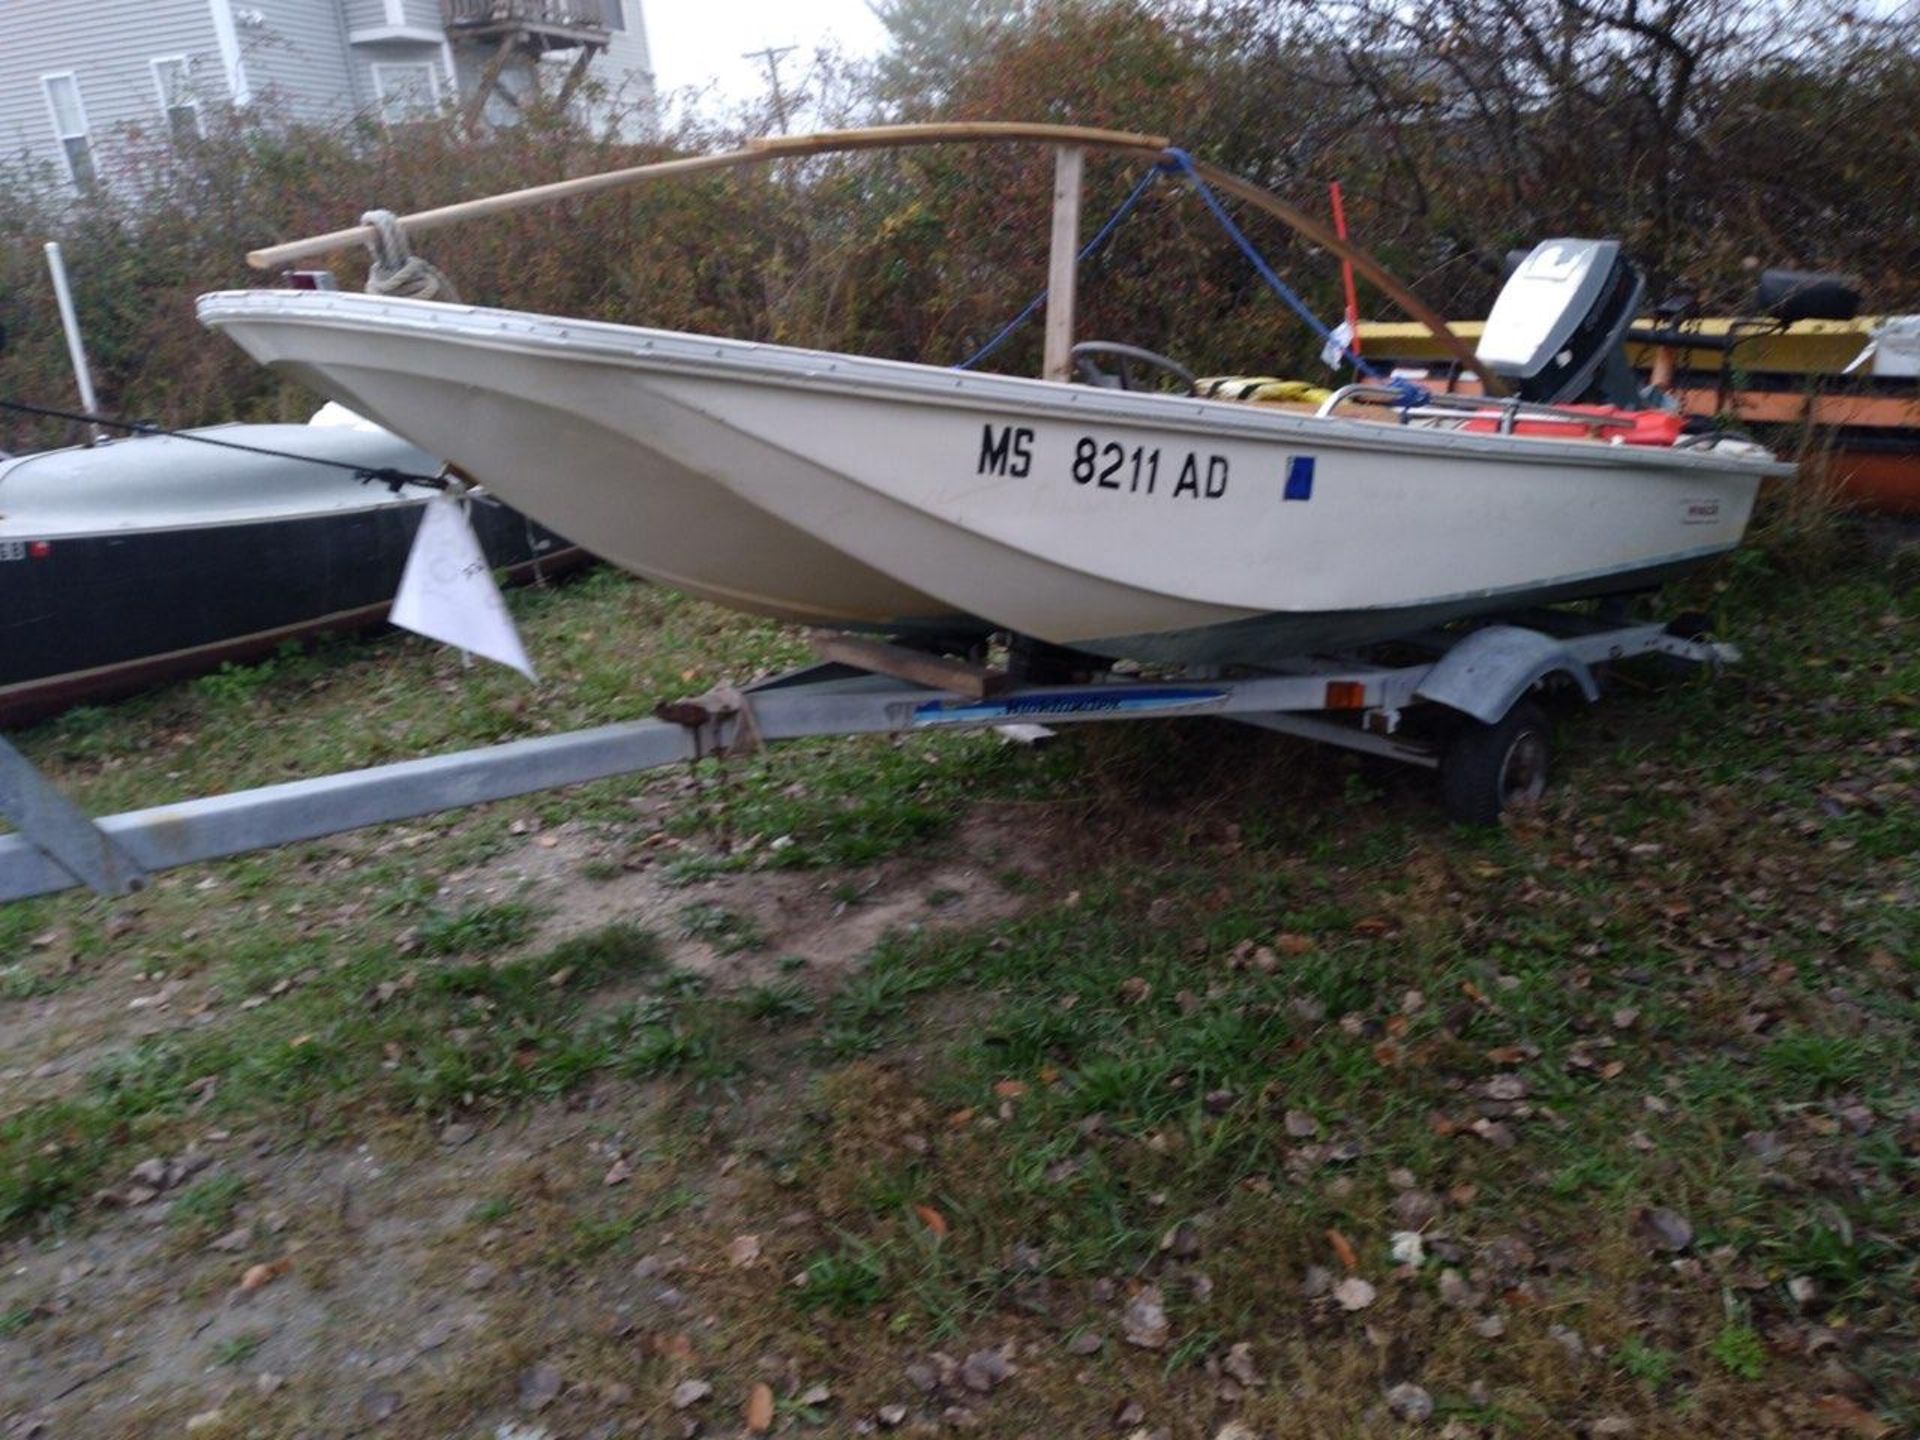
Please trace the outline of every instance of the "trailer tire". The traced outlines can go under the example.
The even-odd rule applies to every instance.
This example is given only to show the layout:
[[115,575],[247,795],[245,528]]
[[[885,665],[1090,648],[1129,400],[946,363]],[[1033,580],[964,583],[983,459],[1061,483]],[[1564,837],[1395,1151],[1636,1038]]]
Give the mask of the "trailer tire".
[[1496,724],[1465,718],[1443,754],[1439,772],[1446,814],[1457,823],[1479,826],[1494,826],[1508,807],[1533,805],[1540,799],[1546,784],[1550,754],[1548,719],[1539,705],[1525,699],[1515,704]]

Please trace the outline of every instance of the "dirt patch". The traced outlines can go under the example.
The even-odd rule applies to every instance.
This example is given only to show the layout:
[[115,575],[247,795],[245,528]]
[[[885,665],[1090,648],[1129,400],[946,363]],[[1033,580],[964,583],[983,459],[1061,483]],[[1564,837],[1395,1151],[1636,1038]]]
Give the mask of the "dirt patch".
[[[807,972],[828,979],[853,965],[891,931],[969,926],[1005,919],[1021,909],[1023,897],[1009,879],[1044,874],[1051,853],[1046,830],[1026,814],[988,808],[965,818],[952,842],[935,852],[892,859],[857,870],[748,868],[685,881],[673,869],[678,847],[660,846],[636,866],[609,874],[594,865],[604,859],[604,840],[591,824],[566,823],[532,836],[520,848],[479,870],[449,875],[441,903],[454,907],[516,899],[529,900],[544,914],[536,942],[548,943],[620,920],[653,930],[668,943],[674,964],[729,986],[761,983],[793,960],[805,960]],[[729,937],[713,940],[700,934],[701,916],[728,918]]]
[[[203,1129],[188,1143],[211,1160],[193,1174],[242,1196],[217,1225],[194,1226],[175,1187],[132,1208],[95,1212],[75,1235],[12,1245],[0,1283],[0,1436],[177,1434],[191,1419],[200,1435],[395,1432],[531,1418],[514,1400],[524,1371],[551,1360],[565,1375],[559,1409],[590,1418],[601,1434],[662,1406],[661,1366],[684,1365],[646,1336],[700,1332],[692,1281],[674,1278],[684,1237],[775,1226],[776,1217],[740,1218],[742,1132],[788,1116],[793,1096],[761,1076],[739,1090],[726,1141],[712,1124],[676,1133],[685,1115],[658,1113],[663,1086],[609,1080],[502,1120],[446,1127],[391,1120],[350,1148],[290,1148],[280,1136]],[[592,865],[605,842],[591,825],[569,823],[536,833],[483,867],[447,876],[437,903],[452,908],[521,898],[543,914],[532,949],[621,920],[658,932],[674,965],[732,991],[786,975],[826,990],[891,931],[987,923],[1016,914],[1028,889],[1011,878],[1045,873],[1049,844],[1027,813],[982,811],[938,850],[853,871],[739,870],[678,883],[665,857],[609,875]],[[6,1014],[16,1076],[39,1088],[78,1084],[95,1061],[146,1035],[210,1020],[204,978],[177,981],[162,1001],[130,1003],[163,990],[125,964]],[[732,916],[747,945],[690,932],[689,914]],[[537,1402],[545,1376],[527,1382]]]
[[163,976],[142,970],[132,945],[113,954],[75,963],[77,972],[56,993],[0,1004],[0,1054],[8,1062],[0,1070],[0,1085],[6,1088],[0,1114],[77,1090],[94,1064],[116,1051],[149,1038],[192,1026],[209,1018],[210,989],[195,976]]

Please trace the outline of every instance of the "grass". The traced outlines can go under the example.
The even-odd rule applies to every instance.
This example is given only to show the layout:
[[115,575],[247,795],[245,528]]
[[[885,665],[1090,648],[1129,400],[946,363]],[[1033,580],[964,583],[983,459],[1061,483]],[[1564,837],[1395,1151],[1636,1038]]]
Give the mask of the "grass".
[[520,903],[508,902],[471,907],[454,914],[433,914],[421,923],[416,932],[416,942],[423,953],[430,956],[485,955],[518,945],[532,933],[536,917],[532,907]]
[[836,1248],[819,1253],[809,1261],[802,1272],[804,1283],[795,1286],[794,1303],[803,1311],[825,1310],[839,1316],[853,1315],[883,1302],[892,1294],[887,1256],[879,1247],[848,1237]]
[[763,948],[766,939],[753,919],[711,902],[695,902],[682,908],[678,917],[681,932],[685,937],[710,944],[720,953],[728,955]]
[[29,1307],[21,1306],[0,1311],[0,1339],[10,1339],[24,1333],[37,1317],[36,1312]]
[[1711,1347],[1712,1357],[1729,1373],[1740,1380],[1759,1381],[1766,1369],[1766,1351],[1760,1336],[1749,1324],[1729,1321],[1715,1337]]
[[213,1347],[212,1356],[214,1364],[219,1366],[236,1367],[244,1364],[257,1353],[269,1337],[259,1334],[242,1334],[223,1339]]
[[[617,923],[532,953],[489,959],[460,955],[423,970],[379,940],[364,940],[303,986],[226,1027],[138,1044],[100,1063],[77,1095],[17,1111],[0,1122],[0,1230],[69,1214],[116,1154],[163,1145],[196,1097],[195,1082],[210,1074],[222,1079],[206,1115],[311,1122],[316,1104],[329,1112],[347,1097],[372,1107],[442,1114],[565,1092],[596,1073],[632,1067],[633,1042],[588,1009],[589,996],[605,986],[660,977],[663,953],[650,933]],[[234,1181],[216,1176],[182,1193],[183,1221],[213,1225],[239,1197]],[[692,1048],[652,1061],[658,1069],[685,1062]],[[336,1111],[318,1127],[323,1136],[348,1119]]]
[[806,987],[794,980],[784,980],[750,987],[739,997],[741,1011],[751,1019],[771,1024],[775,1024],[804,1018],[813,1014],[818,1009],[816,1000]]
[[[448,880],[514,845],[504,808],[349,851],[299,851],[182,876],[141,901],[141,964],[218,983],[232,1001],[205,1025],[111,1052],[73,1093],[13,1105],[0,1120],[0,1226],[17,1235],[88,1221],[84,1198],[111,1168],[200,1124],[284,1126],[287,1143],[353,1142],[372,1128],[500,1118],[558,1099],[637,1158],[633,1194],[603,1186],[604,1161],[569,1195],[491,1181],[460,1214],[523,1243],[556,1295],[605,1299],[642,1250],[686,1249],[710,1374],[745,1381],[744,1356],[779,1353],[834,1382],[835,1423],[897,1399],[906,1363],[1021,1338],[1017,1401],[974,1402],[988,1424],[1068,1434],[1107,1426],[1116,1395],[1217,1432],[1221,1365],[1234,1343],[1252,1343],[1268,1377],[1232,1412],[1271,1433],[1357,1434],[1389,1367],[1430,1391],[1442,1417],[1507,1437],[1566,1432],[1607,1413],[1634,1416],[1644,1433],[1814,1434],[1838,1363],[1863,1406],[1898,1426],[1920,1424],[1911,1302],[1920,1252],[1904,1119],[1920,1104],[1920,905],[1912,829],[1916,595],[1865,565],[1808,574],[1766,552],[1703,580],[1747,659],[1711,681],[1632,672],[1608,706],[1562,725],[1559,782],[1543,815],[1487,835],[1447,827],[1416,778],[1217,727],[1090,727],[1040,755],[963,738],[817,745],[695,774],[659,822],[603,786],[541,801],[539,821],[584,826],[615,852],[664,826],[698,874],[820,868],[822,894],[857,905],[870,880],[833,871],[939,844],[980,796],[1019,816],[1047,864],[1008,871],[1023,912],[988,928],[894,932],[841,977],[777,964],[743,908],[705,899],[678,906],[665,939],[623,922],[550,944],[539,892],[468,906]],[[785,637],[600,581],[528,608],[529,631],[578,658],[557,714],[607,717],[602,625],[662,624],[622,663],[683,691],[720,675],[711,654],[780,655]],[[165,703],[246,718],[301,686],[399,692],[396,714],[444,734],[403,692],[435,669],[408,647],[387,659],[294,657],[251,690],[227,682]],[[27,739],[106,794],[186,749],[101,765],[138,731],[116,714],[72,719]],[[1113,1339],[1126,1297],[1150,1283],[1164,1299],[1168,1343],[1062,1358],[1076,1331]],[[20,945],[55,930],[78,952],[101,923],[84,901],[0,909]],[[1300,1293],[1312,1266],[1343,1270],[1342,1244],[1379,1296],[1358,1315]],[[691,939],[775,973],[738,988],[672,968],[673,944]],[[256,1197],[213,1177],[175,1199],[181,1221],[213,1228]],[[768,1259],[739,1270],[716,1258],[736,1232],[761,1234]],[[1653,1209],[1683,1215],[1692,1234],[1676,1252],[1647,1228]],[[1427,1264],[1396,1269],[1389,1237],[1424,1229]],[[277,735],[281,762],[339,742]],[[511,1395],[511,1376],[471,1401],[473,1417]],[[1464,1309],[1444,1299],[1452,1270],[1476,1293]],[[189,1123],[196,1080],[223,1078]],[[577,1333],[540,1331],[553,1352],[584,1342]]]
[[1626,1374],[1655,1390],[1661,1389],[1673,1377],[1678,1363],[1678,1356],[1635,1335],[1628,1337],[1619,1349],[1619,1364]]
[[232,1226],[236,1209],[249,1188],[245,1177],[235,1174],[217,1174],[194,1182],[178,1192],[168,1209],[168,1221],[179,1228],[210,1235],[227,1230]]

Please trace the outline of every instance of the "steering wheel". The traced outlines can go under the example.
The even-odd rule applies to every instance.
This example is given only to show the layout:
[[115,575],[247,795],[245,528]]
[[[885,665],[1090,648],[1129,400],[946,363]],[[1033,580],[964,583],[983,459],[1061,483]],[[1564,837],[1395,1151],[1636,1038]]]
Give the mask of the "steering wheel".
[[[1086,341],[1073,346],[1069,354],[1075,370],[1083,384],[1126,391],[1151,391],[1163,388],[1168,380],[1178,387],[1176,393],[1191,396],[1198,394],[1198,382],[1191,372],[1174,360],[1143,348],[1114,342]],[[1104,360],[1112,363],[1111,371],[1100,364]]]

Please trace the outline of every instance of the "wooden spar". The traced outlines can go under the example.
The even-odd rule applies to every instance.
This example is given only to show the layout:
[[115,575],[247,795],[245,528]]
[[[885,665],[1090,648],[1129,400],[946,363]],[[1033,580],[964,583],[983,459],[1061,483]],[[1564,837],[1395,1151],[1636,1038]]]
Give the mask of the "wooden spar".
[[1056,147],[1047,300],[1045,313],[1042,378],[1063,382],[1071,380],[1078,254],[1085,151],[1076,144]]
[[[1172,142],[1165,137],[1064,125],[977,121],[892,126],[756,139],[746,149],[670,160],[565,180],[440,207],[400,218],[401,229],[410,235],[458,223],[603,191],[647,180],[700,173],[794,157],[881,148],[907,148],[950,143],[1043,143],[1160,157]],[[1269,214],[1336,256],[1349,261],[1395,303],[1432,332],[1451,357],[1480,376],[1485,394],[1504,395],[1501,379],[1482,368],[1470,347],[1451,331],[1443,317],[1398,280],[1365,250],[1342,239],[1326,226],[1255,183],[1196,160],[1195,169],[1209,184]],[[365,243],[374,237],[370,226],[353,227],[252,251],[246,259],[254,269],[265,270]]]
[[948,143],[1033,143],[1072,144],[1117,151],[1130,151],[1158,158],[1173,142],[1167,137],[1071,125],[994,121],[920,123],[820,132],[804,136],[768,136],[748,141],[749,150],[774,156],[910,147]]
[[[733,151],[661,162],[553,183],[449,205],[399,218],[400,227],[409,236],[461,222],[514,211],[528,206],[572,198],[644,180],[721,169],[760,161],[764,157],[757,151]],[[283,243],[248,253],[247,263],[257,270],[270,270],[301,260],[368,243],[375,237],[371,226],[359,225],[309,238]]]
[[[802,156],[880,148],[908,148],[947,143],[1072,143],[1157,157],[1170,143],[1168,138],[1074,126],[1001,122],[969,122],[946,124],[920,124],[756,139],[746,149],[658,162],[561,181],[457,203],[399,218],[400,227],[409,235],[537,205],[583,196],[651,179],[679,176]],[[361,225],[251,251],[246,260],[255,269],[268,270],[297,261],[366,243],[375,237],[372,227]]]

